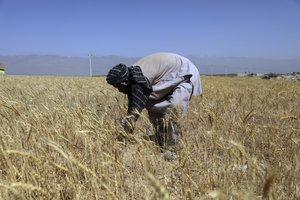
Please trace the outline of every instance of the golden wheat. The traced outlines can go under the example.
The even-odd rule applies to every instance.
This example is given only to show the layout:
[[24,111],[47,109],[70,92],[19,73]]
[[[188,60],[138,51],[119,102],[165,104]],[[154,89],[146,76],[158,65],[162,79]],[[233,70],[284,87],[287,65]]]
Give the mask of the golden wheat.
[[42,77],[9,76],[0,78],[0,199],[209,199],[300,199],[300,122],[300,83],[283,80],[265,80],[254,78],[202,77],[203,96],[192,99],[186,118],[180,121],[184,136],[183,149],[179,152],[175,161],[167,162],[155,144],[142,138],[154,132],[144,110],[137,123],[131,142],[117,142],[115,131],[115,120],[126,113],[127,98],[112,87],[107,85],[104,78],[76,77]]

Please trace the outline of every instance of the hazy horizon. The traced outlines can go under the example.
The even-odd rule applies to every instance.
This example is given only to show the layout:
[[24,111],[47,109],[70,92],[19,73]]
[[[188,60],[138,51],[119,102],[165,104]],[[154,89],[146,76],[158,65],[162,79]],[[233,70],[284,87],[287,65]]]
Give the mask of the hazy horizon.
[[[12,75],[47,75],[90,76],[90,64],[88,55],[84,57],[70,56],[44,55],[29,55],[7,56],[0,56],[0,63],[6,64],[6,73]],[[300,59],[275,59],[240,57],[196,56],[187,56],[196,66],[199,70],[201,74],[217,74],[240,73],[246,72],[251,73],[283,73],[300,72]],[[113,55],[115,56],[92,56],[91,59],[92,75],[105,75],[109,70],[113,66],[120,63],[124,63],[129,66],[136,62],[141,57],[133,57],[119,56]]]

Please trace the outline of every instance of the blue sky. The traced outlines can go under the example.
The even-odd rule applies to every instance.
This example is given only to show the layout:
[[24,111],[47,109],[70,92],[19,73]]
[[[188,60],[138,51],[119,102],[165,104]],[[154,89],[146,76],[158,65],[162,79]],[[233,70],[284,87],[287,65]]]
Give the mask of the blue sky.
[[300,58],[300,0],[150,0],[24,0],[0,0],[0,55],[25,54],[45,54],[85,56],[90,53],[97,55],[143,56],[154,52],[165,51],[174,52],[184,55],[261,57],[268,58]]

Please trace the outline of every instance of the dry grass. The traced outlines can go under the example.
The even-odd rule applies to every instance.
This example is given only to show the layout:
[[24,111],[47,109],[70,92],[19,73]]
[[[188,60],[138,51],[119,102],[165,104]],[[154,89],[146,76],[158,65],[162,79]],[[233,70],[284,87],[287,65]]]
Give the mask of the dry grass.
[[115,128],[114,120],[126,111],[126,98],[111,87],[105,84],[104,78],[62,77],[9,77],[0,77],[0,199],[150,199],[300,199],[300,84],[296,82],[250,78],[202,77],[204,96],[192,99],[186,120],[181,122],[183,126],[185,143],[184,149],[179,153],[177,160],[170,162],[165,161],[155,145],[141,138],[152,130],[145,112],[138,122],[134,135],[136,142],[125,144],[116,142],[114,132]]

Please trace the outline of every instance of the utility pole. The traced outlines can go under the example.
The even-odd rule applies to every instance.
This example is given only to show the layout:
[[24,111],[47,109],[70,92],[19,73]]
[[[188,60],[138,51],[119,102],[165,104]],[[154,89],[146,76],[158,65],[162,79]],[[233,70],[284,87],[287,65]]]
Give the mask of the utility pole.
[[92,56],[93,55],[89,54],[89,61],[90,73],[90,77],[92,77],[92,61],[91,63]]

